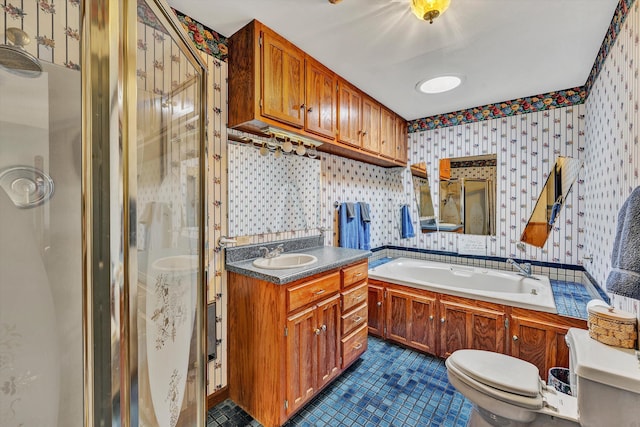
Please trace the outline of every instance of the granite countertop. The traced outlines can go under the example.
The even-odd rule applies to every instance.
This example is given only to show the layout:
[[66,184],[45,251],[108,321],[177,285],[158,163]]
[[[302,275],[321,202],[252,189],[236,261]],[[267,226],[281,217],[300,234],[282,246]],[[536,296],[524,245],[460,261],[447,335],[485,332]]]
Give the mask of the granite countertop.
[[[279,285],[288,283],[323,272],[339,268],[358,261],[365,260],[371,255],[371,251],[328,246],[307,246],[311,244],[318,244],[318,239],[305,239],[309,242],[291,241],[271,242],[267,244],[254,245],[243,247],[227,249],[226,260],[226,270],[250,277],[274,283]],[[264,269],[253,266],[253,260],[258,257],[260,245],[271,249],[279,244],[284,244],[285,248],[284,253],[291,252],[308,254],[317,257],[318,261],[313,265],[296,268],[280,269]],[[238,253],[233,252],[238,249]]]

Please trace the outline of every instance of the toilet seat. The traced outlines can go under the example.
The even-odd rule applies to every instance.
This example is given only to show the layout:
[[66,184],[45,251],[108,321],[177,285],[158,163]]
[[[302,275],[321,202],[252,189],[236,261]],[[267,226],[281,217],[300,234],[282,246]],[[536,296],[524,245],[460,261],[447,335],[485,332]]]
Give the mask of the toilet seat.
[[537,367],[528,362],[502,354],[479,350],[457,350],[445,362],[450,375],[454,375],[458,380],[467,386],[490,397],[511,405],[533,411],[540,410],[545,405],[542,390],[542,385]]

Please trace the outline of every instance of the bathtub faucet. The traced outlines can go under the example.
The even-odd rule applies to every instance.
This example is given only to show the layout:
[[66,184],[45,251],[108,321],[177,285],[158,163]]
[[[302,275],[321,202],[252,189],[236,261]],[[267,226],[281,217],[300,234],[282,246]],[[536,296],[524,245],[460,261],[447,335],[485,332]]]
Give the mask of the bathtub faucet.
[[526,263],[520,264],[511,258],[508,258],[506,262],[512,264],[518,271],[519,269],[519,274],[520,274],[528,278],[536,279],[537,278],[532,275],[532,267],[530,263]]

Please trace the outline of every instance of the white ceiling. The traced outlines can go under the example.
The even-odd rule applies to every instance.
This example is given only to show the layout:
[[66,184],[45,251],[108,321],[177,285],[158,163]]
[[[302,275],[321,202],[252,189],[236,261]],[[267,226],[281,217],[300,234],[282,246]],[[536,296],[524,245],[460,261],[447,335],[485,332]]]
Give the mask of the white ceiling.
[[[409,10],[409,0],[344,0],[338,4],[331,4],[326,0],[168,0],[171,6],[225,36],[229,36],[254,18],[262,22],[343,77],[408,120],[579,86],[585,83],[619,0],[452,0],[449,9],[432,24],[417,19]],[[419,94],[414,88],[420,80],[444,74],[464,75],[464,84],[451,92],[434,95]]]

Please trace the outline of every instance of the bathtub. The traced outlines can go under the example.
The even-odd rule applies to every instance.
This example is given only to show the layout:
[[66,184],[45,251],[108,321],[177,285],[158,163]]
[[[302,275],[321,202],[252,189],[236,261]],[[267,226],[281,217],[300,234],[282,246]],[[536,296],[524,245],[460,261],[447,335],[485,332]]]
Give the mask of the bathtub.
[[547,276],[535,275],[535,279],[525,277],[516,273],[486,268],[443,263],[405,258],[398,258],[392,261],[369,270],[369,278],[436,292],[529,309],[553,313],[557,313],[551,285]]

